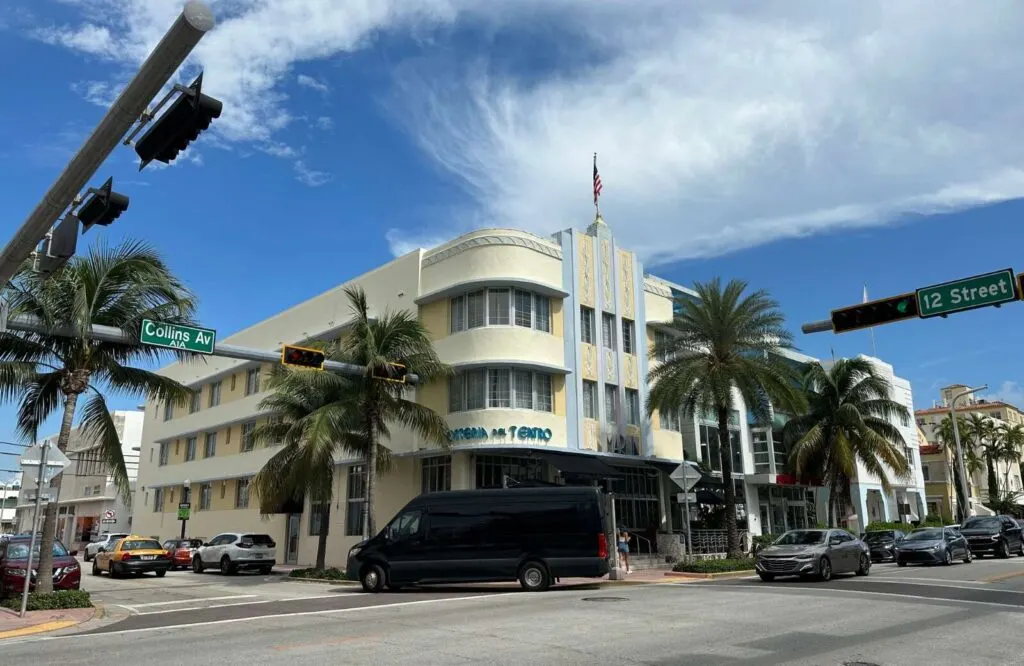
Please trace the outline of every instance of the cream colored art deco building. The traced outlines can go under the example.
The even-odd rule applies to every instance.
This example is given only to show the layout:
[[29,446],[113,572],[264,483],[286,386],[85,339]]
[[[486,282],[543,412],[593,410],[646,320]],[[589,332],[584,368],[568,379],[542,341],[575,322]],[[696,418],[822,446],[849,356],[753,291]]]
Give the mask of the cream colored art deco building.
[[[415,399],[446,416],[453,433],[452,455],[442,455],[409,432],[396,429],[389,444],[398,461],[393,471],[380,479],[376,521],[384,525],[404,503],[423,491],[492,487],[524,482],[599,483],[615,478],[618,522],[642,533],[670,532],[680,519],[675,487],[666,475],[683,459],[684,440],[693,460],[707,456],[709,429],[699,418],[692,423],[644,417],[649,351],[658,323],[670,322],[674,299],[694,296],[682,287],[645,274],[636,254],[617,245],[608,226],[599,219],[584,232],[567,229],[548,239],[512,229],[477,230],[429,250],[416,250],[350,281],[364,288],[374,312],[401,309],[416,311],[431,334],[440,357],[458,370],[455,379],[415,388]],[[281,561],[301,564],[313,561],[321,521],[330,520],[329,560],[341,565],[349,547],[359,540],[363,503],[362,468],[357,460],[338,459],[335,499],[331,506],[286,506],[269,518],[261,517],[247,484],[276,449],[254,446],[249,434],[258,422],[273,416],[257,410],[270,366],[212,357],[206,363],[169,366],[160,371],[200,391],[190,406],[147,404],[133,526],[138,533],[167,537],[179,534],[178,504],[186,499],[192,507],[186,530],[190,536],[209,538],[222,531],[259,530],[277,539]],[[309,339],[334,337],[346,326],[349,306],[340,286],[229,337],[222,342],[266,350]]]

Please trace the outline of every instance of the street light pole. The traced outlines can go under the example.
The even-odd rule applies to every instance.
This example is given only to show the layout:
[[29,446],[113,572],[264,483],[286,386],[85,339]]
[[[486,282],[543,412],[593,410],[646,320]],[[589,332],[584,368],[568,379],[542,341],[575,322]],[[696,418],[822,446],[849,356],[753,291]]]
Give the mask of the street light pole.
[[202,38],[214,25],[213,13],[204,3],[197,0],[189,0],[176,20],[57,179],[0,253],[0,290],[4,287],[49,231],[147,108],[150,103],[175,73]]
[[988,388],[987,384],[967,389],[954,395],[950,403],[950,415],[954,437],[963,503],[958,512],[962,522],[967,518],[970,512],[969,488],[964,460],[963,450],[960,437],[956,412],[956,402],[960,398]]
[[[185,507],[186,515],[190,514],[191,504],[191,495],[190,486],[191,484],[189,479],[184,479],[183,486],[184,492],[187,493],[187,502],[185,497],[182,498],[182,502],[179,506],[179,511],[182,507],[182,505],[188,505]],[[186,537],[186,529],[188,518],[182,518],[181,522],[180,539],[184,540]]]

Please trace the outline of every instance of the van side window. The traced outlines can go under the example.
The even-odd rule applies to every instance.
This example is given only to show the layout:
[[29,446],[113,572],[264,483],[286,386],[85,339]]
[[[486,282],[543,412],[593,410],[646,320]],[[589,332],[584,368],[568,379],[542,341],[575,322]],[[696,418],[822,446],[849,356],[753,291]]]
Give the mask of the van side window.
[[481,543],[488,541],[494,530],[494,517],[490,509],[467,505],[468,506],[450,506],[440,507],[436,510],[431,510],[429,521],[428,538],[451,542]]
[[388,527],[388,537],[393,540],[398,540],[414,536],[419,533],[422,514],[419,510],[404,513],[396,517]]

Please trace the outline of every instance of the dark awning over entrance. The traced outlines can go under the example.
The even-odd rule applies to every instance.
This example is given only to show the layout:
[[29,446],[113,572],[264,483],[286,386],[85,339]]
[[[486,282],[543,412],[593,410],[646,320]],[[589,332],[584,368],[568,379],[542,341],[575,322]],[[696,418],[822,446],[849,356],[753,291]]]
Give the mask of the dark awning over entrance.
[[601,479],[620,478],[622,474],[595,456],[584,454],[574,454],[544,451],[535,453],[564,474],[586,477],[594,479]]

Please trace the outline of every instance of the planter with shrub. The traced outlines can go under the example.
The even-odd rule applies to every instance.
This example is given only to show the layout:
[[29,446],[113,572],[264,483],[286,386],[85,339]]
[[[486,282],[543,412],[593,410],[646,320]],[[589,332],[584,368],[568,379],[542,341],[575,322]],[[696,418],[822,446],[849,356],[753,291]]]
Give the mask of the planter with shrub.
[[345,571],[336,567],[328,567],[324,569],[310,568],[295,569],[288,573],[288,577],[293,579],[323,581],[336,582],[343,582],[348,581]]
[[[89,592],[82,590],[62,590],[47,594],[30,593],[28,598],[27,611],[93,608]],[[21,593],[1,600],[0,605],[11,610],[20,610],[22,598]]]
[[677,573],[710,574],[753,571],[755,562],[754,558],[745,557],[732,559],[700,559],[682,560],[674,565],[673,571]]

